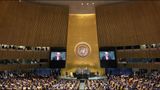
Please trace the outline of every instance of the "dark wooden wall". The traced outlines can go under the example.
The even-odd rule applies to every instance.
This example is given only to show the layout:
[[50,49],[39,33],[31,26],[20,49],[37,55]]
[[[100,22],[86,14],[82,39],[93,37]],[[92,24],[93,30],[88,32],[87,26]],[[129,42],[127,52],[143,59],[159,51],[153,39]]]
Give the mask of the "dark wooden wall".
[[15,0],[16,1],[0,1],[0,43],[3,44],[11,44],[29,46],[45,46],[58,47],[56,46],[62,47],[66,47],[67,34],[68,18],[69,12],[69,8],[65,6],[50,5],[44,4],[39,4],[27,1],[25,1],[19,2]]
[[110,46],[114,46],[133,45],[149,44],[156,43],[160,43],[160,1],[133,1],[129,2],[114,4],[99,6],[96,7],[97,26],[98,34],[99,46],[101,47]]
[[[6,1],[2,0],[4,1],[0,1],[0,44],[17,45],[38,47],[37,46],[58,47],[66,47],[67,38],[68,18],[69,12],[69,8],[66,6],[51,5],[36,3],[31,2],[26,0],[27,1],[18,2],[18,0],[14,0],[12,1],[10,0]],[[48,61],[49,57],[49,51],[26,51],[6,50],[0,50],[0,59],[43,59],[47,61],[44,63],[39,63],[42,65],[36,64],[22,64],[4,65],[0,65],[0,70],[6,70],[25,69],[34,68],[45,67],[49,67]]]
[[0,59],[46,59],[46,61],[49,59],[50,51],[20,51],[6,50],[0,50]]
[[33,69],[40,68],[44,68],[49,67],[49,64],[47,63],[43,63],[39,64],[19,64],[5,65],[1,65],[0,67],[0,71],[7,70],[27,70],[31,69],[35,68]]
[[160,50],[155,50],[157,49],[153,50],[127,50],[123,51],[121,50],[117,50],[117,54],[116,54],[118,58],[160,58]]
[[160,63],[134,63],[132,64],[118,64],[118,67],[125,68],[134,68],[147,69],[159,69],[160,67]]

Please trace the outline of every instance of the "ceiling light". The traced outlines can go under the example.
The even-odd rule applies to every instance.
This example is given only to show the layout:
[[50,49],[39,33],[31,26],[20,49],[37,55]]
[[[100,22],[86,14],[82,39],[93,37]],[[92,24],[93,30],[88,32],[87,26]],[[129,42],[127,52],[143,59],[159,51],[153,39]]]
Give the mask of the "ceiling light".
[[84,3],[81,3],[81,5],[84,5]]
[[86,4],[89,5],[89,3]]

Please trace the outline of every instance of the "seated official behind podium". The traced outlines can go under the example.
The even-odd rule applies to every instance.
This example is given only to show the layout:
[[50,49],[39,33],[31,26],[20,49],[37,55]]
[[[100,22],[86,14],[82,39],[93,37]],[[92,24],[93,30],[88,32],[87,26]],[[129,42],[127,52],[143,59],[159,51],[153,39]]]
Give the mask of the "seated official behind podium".
[[60,52],[56,52],[56,55],[51,59],[54,60],[58,60],[56,61],[62,60],[61,53]]

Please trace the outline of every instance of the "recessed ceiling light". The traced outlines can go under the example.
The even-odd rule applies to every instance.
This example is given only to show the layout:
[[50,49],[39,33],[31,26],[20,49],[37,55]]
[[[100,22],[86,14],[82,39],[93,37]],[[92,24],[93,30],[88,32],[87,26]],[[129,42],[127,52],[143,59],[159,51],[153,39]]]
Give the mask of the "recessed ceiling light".
[[81,5],[84,5],[84,3],[81,3]]
[[89,3],[86,4],[89,5]]
[[92,5],[96,4],[94,3],[93,1]]

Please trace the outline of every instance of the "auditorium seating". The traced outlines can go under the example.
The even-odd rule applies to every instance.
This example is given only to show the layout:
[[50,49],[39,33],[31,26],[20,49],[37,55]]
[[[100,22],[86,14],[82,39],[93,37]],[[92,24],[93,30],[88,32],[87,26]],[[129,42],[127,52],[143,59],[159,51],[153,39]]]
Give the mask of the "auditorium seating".
[[151,73],[146,76],[141,76],[141,77],[137,75],[133,76],[127,76],[123,75],[119,76],[113,75],[107,77],[109,78],[102,80],[86,80],[85,84],[86,82],[85,90],[160,90],[160,72],[153,72]]
[[[3,90],[13,89],[18,90],[16,89],[25,90],[47,90],[45,89],[54,90],[79,90],[80,82],[80,80],[72,79],[56,79],[55,76],[52,75],[47,77],[40,77],[33,74],[28,73],[30,74],[25,73],[17,74],[9,73],[8,75],[4,75],[7,73],[2,73],[1,71],[0,78],[0,89]],[[105,79],[101,79],[95,80],[97,79],[90,80],[86,79],[84,83],[85,83],[84,89],[87,90],[159,90],[160,88],[160,72],[156,71],[154,71],[145,75],[130,75],[132,76],[124,75],[107,75]]]
[[63,80],[58,81],[58,83],[54,84],[52,87],[52,89],[57,90],[79,90],[80,81],[78,80],[65,80],[61,79]]
[[53,90],[78,90],[80,81],[78,80],[65,80],[61,79],[61,80],[56,79],[56,76],[53,75],[49,76],[39,76],[35,74],[27,73],[18,73],[14,72],[10,73],[1,72],[0,77],[1,78],[0,81],[0,90],[2,89],[2,90],[6,89],[4,90],[12,90],[10,89],[18,90],[46,90],[46,89]]
[[0,3],[0,73],[0,90],[160,90],[160,38],[160,15],[160,1],[152,0],[79,0],[81,1],[75,0],[1,0]]

